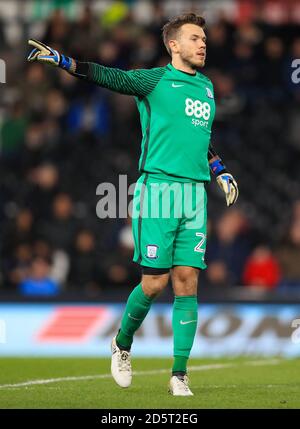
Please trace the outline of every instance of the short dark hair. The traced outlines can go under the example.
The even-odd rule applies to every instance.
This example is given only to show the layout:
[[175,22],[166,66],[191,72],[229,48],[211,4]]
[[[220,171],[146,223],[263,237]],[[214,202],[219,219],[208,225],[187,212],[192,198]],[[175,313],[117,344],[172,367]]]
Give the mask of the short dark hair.
[[201,16],[194,13],[186,13],[188,14],[183,14],[172,18],[163,26],[162,31],[163,41],[166,48],[169,54],[171,55],[171,51],[168,44],[169,40],[175,37],[179,29],[185,24],[193,24],[197,25],[202,28],[206,27],[205,26],[205,19]]

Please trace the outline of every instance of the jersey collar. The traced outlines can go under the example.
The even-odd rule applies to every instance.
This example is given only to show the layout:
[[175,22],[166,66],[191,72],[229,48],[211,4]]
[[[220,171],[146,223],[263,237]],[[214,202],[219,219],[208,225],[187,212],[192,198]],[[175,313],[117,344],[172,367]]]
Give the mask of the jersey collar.
[[197,70],[196,73],[189,73],[176,68],[170,63],[166,66],[169,70],[170,70],[178,72],[181,74],[182,72],[185,75],[192,77],[192,78],[197,76]]

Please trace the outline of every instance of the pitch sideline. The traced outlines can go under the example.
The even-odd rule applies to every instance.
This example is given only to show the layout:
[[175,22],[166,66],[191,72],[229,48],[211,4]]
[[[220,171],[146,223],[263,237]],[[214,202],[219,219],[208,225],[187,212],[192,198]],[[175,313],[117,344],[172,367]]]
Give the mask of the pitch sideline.
[[[26,387],[37,385],[43,385],[53,383],[71,381],[84,381],[91,380],[104,379],[111,378],[111,374],[104,374],[100,375],[93,375],[81,376],[65,377],[46,379],[26,381],[26,382],[11,384],[6,384],[0,385],[0,389],[10,389]],[[240,366],[255,366],[272,365],[276,365],[282,361],[278,359],[272,359],[268,360],[260,360],[244,362],[237,364],[232,363],[218,364],[214,364],[195,366],[190,366],[188,371],[203,371],[215,369],[223,369],[235,367]],[[133,376],[153,375],[160,374],[169,373],[171,369],[166,369],[143,371],[133,371]]]

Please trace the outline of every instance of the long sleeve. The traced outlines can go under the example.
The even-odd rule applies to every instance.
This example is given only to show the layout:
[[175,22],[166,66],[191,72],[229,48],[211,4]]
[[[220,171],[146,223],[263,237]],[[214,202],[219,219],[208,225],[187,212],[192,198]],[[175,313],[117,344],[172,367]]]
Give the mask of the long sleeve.
[[71,74],[94,83],[100,86],[122,94],[132,95],[140,97],[143,97],[149,94],[155,87],[165,72],[165,67],[154,68],[150,69],[139,69],[126,71],[115,68],[106,67],[99,64],[88,62],[85,63],[76,61],[76,70]]
[[222,160],[215,150],[211,143],[209,144],[208,153],[208,159],[210,168],[213,174],[217,175],[223,173],[227,172],[226,168]]
[[209,144],[208,153],[208,160],[210,161],[218,157],[219,159],[219,157],[217,153],[212,145],[211,141]]

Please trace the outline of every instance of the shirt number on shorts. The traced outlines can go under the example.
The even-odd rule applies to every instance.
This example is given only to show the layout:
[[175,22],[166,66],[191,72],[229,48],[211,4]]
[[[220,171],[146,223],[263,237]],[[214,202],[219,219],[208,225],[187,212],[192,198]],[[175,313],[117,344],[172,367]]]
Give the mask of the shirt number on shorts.
[[201,237],[201,238],[198,244],[195,246],[194,251],[202,253],[205,253],[205,249],[203,248],[202,247],[205,241],[206,235],[202,233],[198,232],[196,234],[197,237]]

